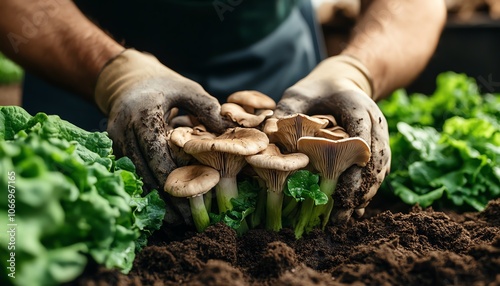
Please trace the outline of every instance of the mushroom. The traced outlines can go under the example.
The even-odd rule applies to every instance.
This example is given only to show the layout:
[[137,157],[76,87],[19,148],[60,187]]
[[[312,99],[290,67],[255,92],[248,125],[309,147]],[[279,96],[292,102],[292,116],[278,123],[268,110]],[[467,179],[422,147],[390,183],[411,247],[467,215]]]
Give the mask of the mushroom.
[[284,148],[286,152],[292,153],[297,152],[297,142],[300,137],[307,136],[314,136],[317,131],[327,126],[329,122],[327,119],[320,119],[312,117],[307,115],[301,114],[295,114],[279,118],[277,122],[276,122],[278,129],[277,131],[273,133],[273,139],[279,146]]
[[312,115],[313,118],[324,119],[328,120],[329,121],[328,125],[324,128],[328,128],[338,126],[336,119],[331,115]]
[[339,126],[336,126],[340,128],[330,129],[320,129],[315,133],[315,137],[321,137],[333,140],[338,140],[342,139],[349,138],[349,133],[345,132],[343,128]]
[[183,166],[188,165],[191,160],[192,162],[192,156],[191,156],[183,151],[182,148],[186,142],[192,139],[197,138],[213,138],[217,136],[213,134],[208,132],[203,126],[197,126],[193,128],[189,127],[178,127],[172,130],[168,131],[168,142],[171,152],[176,159],[174,159],[178,166]]
[[255,155],[246,156],[246,161],[250,164],[261,179],[263,179],[267,187],[266,220],[266,228],[275,231],[279,231],[282,227],[281,218],[281,214],[283,199],[283,188],[287,177],[293,172],[306,166],[309,161],[307,155],[299,153],[286,154],[282,154],[277,146],[270,143],[266,149]]
[[233,121],[244,127],[256,127],[260,125],[265,119],[273,115],[274,112],[271,110],[263,110],[257,115],[245,111],[243,107],[237,104],[233,103],[226,103],[221,105],[221,115],[229,117]]
[[178,168],[172,171],[167,178],[164,186],[164,190],[171,195],[175,197],[184,197],[189,199],[192,217],[193,217],[194,224],[198,232],[202,232],[210,223],[209,215],[204,202],[203,195],[209,191],[219,182],[220,176],[218,171],[210,167],[201,165],[191,165]]
[[184,144],[184,151],[197,159],[201,163],[212,167],[220,172],[220,180],[216,187],[216,191],[217,201],[220,214],[232,208],[231,198],[237,198],[238,194],[237,187],[236,176],[246,163],[244,156],[256,154],[266,148],[269,142],[267,136],[262,132],[253,128],[244,128],[237,127],[229,129],[221,135],[215,138],[193,139]]
[[227,98],[227,103],[234,103],[239,105],[243,107],[245,111],[251,114],[256,114],[255,109],[268,109],[273,110],[276,108],[276,104],[274,100],[268,96],[258,91],[252,90],[247,90],[243,91],[239,91],[232,94]]
[[193,139],[211,138],[215,138],[216,135],[206,131],[204,126],[199,125],[192,128],[190,127],[178,127],[173,130],[170,139],[175,145],[182,148],[187,142]]
[[328,223],[330,213],[333,207],[333,200],[331,196],[335,189],[339,177],[346,169],[355,164],[362,167],[365,167],[371,156],[370,148],[366,141],[359,137],[354,137],[338,140],[332,140],[324,138],[314,137],[303,137],[298,140],[297,144],[298,150],[308,156],[312,165],[320,173],[320,190],[328,196],[329,200],[325,207],[321,206],[316,207],[309,220],[311,224],[316,225],[315,220],[319,219],[320,214],[324,214],[323,227]]

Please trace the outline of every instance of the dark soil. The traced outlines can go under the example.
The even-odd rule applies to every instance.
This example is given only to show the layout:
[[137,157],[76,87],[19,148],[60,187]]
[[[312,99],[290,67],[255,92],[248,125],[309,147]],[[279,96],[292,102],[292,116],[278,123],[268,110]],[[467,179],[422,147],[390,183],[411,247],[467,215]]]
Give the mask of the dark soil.
[[252,230],[242,237],[237,237],[234,231],[223,225],[212,226],[200,234],[185,230],[163,229],[155,234],[150,243],[137,257],[132,271],[129,275],[107,270],[88,271],[74,284],[81,285],[277,285],[420,285],[500,285],[500,199],[491,202],[484,212],[458,214],[414,207],[407,211],[370,213],[363,219],[352,220],[345,226],[330,226],[325,232],[315,231],[296,241],[290,229],[275,233],[260,229]]

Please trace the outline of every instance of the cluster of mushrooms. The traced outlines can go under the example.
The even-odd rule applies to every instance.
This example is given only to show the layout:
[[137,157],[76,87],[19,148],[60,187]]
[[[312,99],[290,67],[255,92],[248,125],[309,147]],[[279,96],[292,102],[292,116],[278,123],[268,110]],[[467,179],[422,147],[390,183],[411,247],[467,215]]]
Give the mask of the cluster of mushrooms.
[[[193,221],[196,228],[200,232],[210,225],[209,212],[213,211],[212,202],[214,188],[218,212],[223,213],[232,209],[231,199],[238,197],[237,176],[244,167],[249,165],[267,189],[265,204],[265,228],[278,232],[282,227],[283,191],[288,176],[297,170],[308,169],[320,175],[320,190],[328,196],[328,204],[315,206],[313,200],[306,200],[301,203],[301,218],[297,223],[296,236],[300,237],[309,221],[315,219],[321,219],[323,227],[327,224],[333,207],[333,195],[339,175],[352,165],[365,166],[371,157],[370,147],[362,138],[349,136],[342,127],[338,126],[334,117],[329,115],[308,116],[303,114],[296,114],[280,118],[271,117],[276,106],[274,100],[257,91],[240,91],[229,96],[221,108],[221,114],[237,123],[239,127],[229,128],[222,134],[209,133],[202,125],[197,125],[181,116],[170,118],[169,125],[191,125],[177,127],[168,131],[170,146],[183,166],[172,171],[166,181],[164,188],[171,196],[188,198],[190,204]],[[244,221],[240,227],[247,229],[248,225]]]

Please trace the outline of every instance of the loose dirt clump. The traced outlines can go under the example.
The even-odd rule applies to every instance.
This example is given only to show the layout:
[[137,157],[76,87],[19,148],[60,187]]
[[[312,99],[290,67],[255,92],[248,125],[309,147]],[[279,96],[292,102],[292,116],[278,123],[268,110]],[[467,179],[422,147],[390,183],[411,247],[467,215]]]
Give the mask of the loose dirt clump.
[[483,212],[458,214],[414,207],[404,212],[384,211],[359,220],[351,219],[346,226],[328,226],[325,231],[315,230],[296,241],[292,230],[286,229],[276,233],[261,229],[253,229],[242,237],[237,237],[233,230],[222,224],[209,227],[205,232],[199,234],[189,231],[179,233],[167,228],[158,231],[150,241],[150,245],[139,253],[130,274],[124,275],[114,271],[90,268],[76,283],[76,285],[281,285],[468,285],[500,285],[500,199],[491,202]]

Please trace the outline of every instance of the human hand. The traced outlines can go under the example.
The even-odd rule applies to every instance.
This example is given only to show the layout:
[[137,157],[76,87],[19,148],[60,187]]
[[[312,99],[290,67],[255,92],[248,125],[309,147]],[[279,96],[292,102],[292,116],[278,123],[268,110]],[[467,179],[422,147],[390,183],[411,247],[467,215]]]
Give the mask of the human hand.
[[319,64],[309,75],[285,91],[284,95],[277,105],[274,116],[279,117],[291,114],[300,113],[311,115],[318,114],[330,114],[335,117],[339,125],[343,127],[351,137],[357,136],[365,140],[371,148],[371,159],[365,167],[351,166],[341,175],[333,196],[335,205],[332,216],[333,220],[340,223],[346,222],[355,210],[358,215],[364,214],[364,209],[374,196],[390,168],[391,152],[390,154],[388,127],[385,117],[370,96],[373,92],[367,70],[359,61],[348,56],[336,56],[328,59]]
[[[128,156],[135,163],[138,173],[142,178],[147,188],[162,190],[168,174],[177,167],[176,156],[169,147],[166,128],[168,124],[167,119],[173,107],[177,107],[185,110],[196,117],[210,131],[222,133],[230,123],[222,118],[220,114],[220,106],[218,100],[210,95],[198,84],[180,75],[161,64],[155,57],[133,50],[125,50],[104,67],[98,79],[95,95],[96,102],[102,111],[109,117],[107,130],[114,143],[114,149],[118,156]],[[180,202],[174,202],[175,208],[188,222],[189,206]],[[173,222],[179,219],[175,213],[167,211],[166,222]],[[167,204],[177,199],[170,197]],[[184,207],[188,208],[186,212],[178,209]]]

